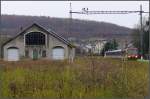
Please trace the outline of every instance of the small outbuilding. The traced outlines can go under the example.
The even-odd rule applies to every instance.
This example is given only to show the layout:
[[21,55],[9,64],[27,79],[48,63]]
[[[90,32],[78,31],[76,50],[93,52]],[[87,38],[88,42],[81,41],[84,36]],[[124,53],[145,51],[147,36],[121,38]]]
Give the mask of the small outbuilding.
[[71,44],[68,40],[64,39],[64,38],[53,31],[51,30],[49,31],[47,30],[43,27],[35,23],[23,30],[16,36],[3,44],[2,49],[3,59],[7,61],[17,61],[23,59],[45,59],[60,60],[69,59],[73,60],[75,56],[75,46]]

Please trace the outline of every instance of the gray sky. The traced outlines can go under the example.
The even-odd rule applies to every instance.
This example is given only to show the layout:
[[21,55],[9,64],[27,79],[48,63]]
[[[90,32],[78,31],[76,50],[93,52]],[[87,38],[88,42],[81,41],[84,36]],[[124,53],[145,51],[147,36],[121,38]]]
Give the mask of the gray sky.
[[[82,8],[87,7],[89,8],[89,10],[129,10],[139,10],[140,6],[141,3],[144,11],[149,11],[149,8],[148,1],[6,1],[2,1],[1,13],[4,14],[12,14],[23,15],[42,16],[58,17],[63,18],[68,18],[69,16],[69,3],[71,2],[73,11],[81,11]],[[107,15],[109,14],[104,15],[100,14],[101,15],[85,15],[73,14],[73,18],[90,20],[103,21],[112,23],[132,28],[139,22],[139,17],[141,17],[137,14],[118,15]],[[143,14],[144,16],[148,16],[148,14]]]

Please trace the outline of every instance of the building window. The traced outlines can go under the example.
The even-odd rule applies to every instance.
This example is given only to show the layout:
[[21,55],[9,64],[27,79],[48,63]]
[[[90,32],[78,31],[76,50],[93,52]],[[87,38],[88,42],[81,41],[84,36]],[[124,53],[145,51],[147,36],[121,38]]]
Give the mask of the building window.
[[41,49],[39,49],[39,53],[41,56]]
[[25,50],[25,57],[29,57],[29,51],[27,50]]
[[28,33],[25,37],[25,44],[28,45],[45,45],[45,35],[43,33],[39,32],[30,32],[32,33]]
[[42,57],[46,57],[46,50],[45,50],[43,51],[42,52]]

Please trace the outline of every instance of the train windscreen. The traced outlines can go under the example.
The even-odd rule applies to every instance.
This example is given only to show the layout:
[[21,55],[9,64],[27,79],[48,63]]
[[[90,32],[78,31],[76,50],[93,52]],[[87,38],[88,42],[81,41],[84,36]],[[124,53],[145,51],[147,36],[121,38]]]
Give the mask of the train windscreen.
[[138,54],[137,49],[128,49],[128,54]]

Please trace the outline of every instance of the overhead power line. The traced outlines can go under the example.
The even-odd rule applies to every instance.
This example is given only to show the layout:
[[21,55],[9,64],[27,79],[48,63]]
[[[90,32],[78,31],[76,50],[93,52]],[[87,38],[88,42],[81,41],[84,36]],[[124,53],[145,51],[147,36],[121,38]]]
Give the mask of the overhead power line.
[[140,10],[138,11],[91,11],[87,8],[82,8],[82,10],[80,11],[72,11],[71,2],[70,4],[70,12],[69,10],[70,16],[70,22],[69,29],[70,27],[69,32],[71,35],[71,30],[72,18],[72,14],[84,14],[88,15],[95,14],[132,14],[137,13],[140,15],[140,19],[141,31],[140,42],[141,50],[140,48],[140,53],[143,57],[143,30],[142,15],[144,13],[150,13],[142,10],[142,5],[140,5]]
[[150,12],[141,11],[143,12],[139,11],[94,11],[84,10],[80,12],[76,12],[72,11],[70,13],[83,14],[88,14],[86,15],[91,14],[126,14],[139,13],[148,13]]

